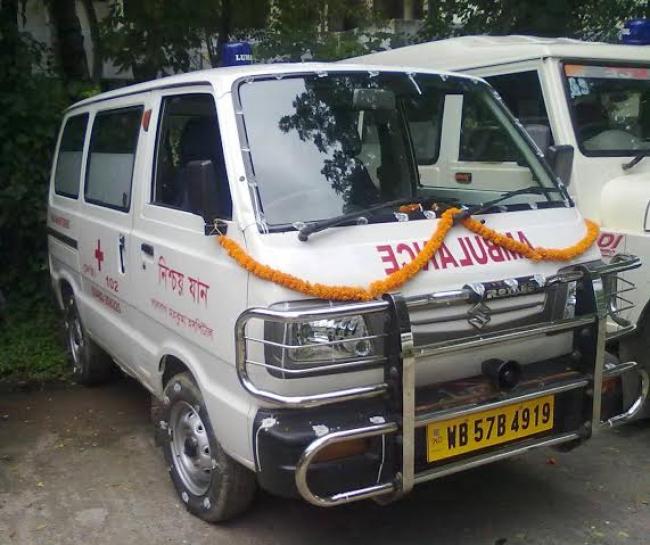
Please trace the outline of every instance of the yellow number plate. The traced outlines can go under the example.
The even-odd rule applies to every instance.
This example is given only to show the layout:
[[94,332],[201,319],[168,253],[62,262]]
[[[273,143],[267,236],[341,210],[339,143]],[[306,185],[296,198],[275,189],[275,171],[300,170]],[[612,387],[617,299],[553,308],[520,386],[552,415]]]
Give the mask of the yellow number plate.
[[427,459],[429,463],[533,435],[553,428],[554,414],[554,396],[550,395],[527,401],[448,420],[427,424]]

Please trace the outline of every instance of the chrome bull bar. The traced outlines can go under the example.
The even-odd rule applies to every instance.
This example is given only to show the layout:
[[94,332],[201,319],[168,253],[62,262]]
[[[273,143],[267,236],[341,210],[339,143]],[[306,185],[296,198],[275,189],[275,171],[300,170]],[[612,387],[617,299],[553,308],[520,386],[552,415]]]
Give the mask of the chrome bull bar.
[[650,377],[647,371],[639,366],[637,362],[625,362],[604,370],[603,375],[604,379],[614,378],[630,372],[635,372],[639,374],[640,384],[639,394],[627,410],[620,414],[601,422],[602,425],[608,427],[614,427],[628,422],[634,419],[642,410],[647,400],[650,390]]
[[[315,439],[305,448],[296,465],[295,482],[297,490],[306,501],[318,506],[332,506],[370,498],[399,496],[408,493],[415,484],[488,463],[539,447],[557,445],[586,438],[585,430],[522,440],[494,451],[451,462],[417,473],[415,469],[415,429],[433,421],[481,411],[492,406],[487,404],[416,416],[415,399],[415,376],[417,359],[477,348],[485,345],[520,340],[542,335],[579,330],[586,327],[593,328],[595,338],[593,375],[586,379],[500,400],[496,404],[516,403],[522,400],[589,386],[593,389],[593,406],[590,429],[616,425],[631,420],[641,409],[648,395],[650,380],[647,373],[637,369],[635,362],[628,362],[611,369],[604,370],[606,329],[609,301],[603,285],[605,276],[638,267],[639,259],[631,258],[607,264],[597,262],[576,267],[592,288],[592,311],[573,318],[562,319],[518,329],[505,330],[472,339],[459,339],[445,343],[415,347],[404,300],[398,296],[389,296],[382,300],[299,310],[251,309],[244,312],[236,322],[236,369],[241,384],[252,395],[266,404],[291,409],[308,408],[361,399],[394,396],[389,380],[375,384],[342,389],[324,393],[288,396],[257,387],[249,375],[248,365],[261,365],[248,358],[247,344],[251,337],[247,337],[246,328],[249,321],[255,319],[294,323],[376,312],[392,312],[399,346],[399,417],[392,421],[350,429],[329,432]],[[399,433],[401,440],[401,466],[390,480],[324,497],[314,494],[308,485],[308,471],[317,454],[330,445],[353,439],[360,439]],[[626,412],[601,423],[601,389],[603,380],[630,371],[640,372],[641,390],[638,398]],[[385,376],[389,377],[396,368],[387,361]]]

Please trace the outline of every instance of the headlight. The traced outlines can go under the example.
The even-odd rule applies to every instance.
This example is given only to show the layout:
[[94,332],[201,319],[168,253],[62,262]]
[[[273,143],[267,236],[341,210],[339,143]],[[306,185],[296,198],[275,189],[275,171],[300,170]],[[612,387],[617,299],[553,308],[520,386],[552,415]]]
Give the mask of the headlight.
[[[322,319],[315,321],[292,323],[285,323],[269,321],[265,322],[265,361],[267,365],[277,368],[279,373],[283,370],[301,370],[325,368],[334,365],[344,370],[348,366],[358,366],[366,363],[370,366],[382,364],[384,359],[387,316],[383,312],[366,315],[355,315]],[[275,374],[273,370],[269,368],[270,373]]]
[[375,354],[374,346],[371,341],[368,328],[362,315],[336,319],[329,319],[297,324],[290,324],[288,328],[288,344],[297,346],[288,350],[290,358],[295,361],[306,361],[321,360],[334,361],[356,357],[367,357]]

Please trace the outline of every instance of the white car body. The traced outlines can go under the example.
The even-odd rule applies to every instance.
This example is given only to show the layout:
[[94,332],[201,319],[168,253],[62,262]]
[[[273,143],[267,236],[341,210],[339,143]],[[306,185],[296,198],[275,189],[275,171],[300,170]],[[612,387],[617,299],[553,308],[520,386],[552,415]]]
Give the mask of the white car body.
[[[620,253],[630,253],[638,256],[646,263],[650,258],[650,161],[644,159],[633,168],[625,171],[621,166],[633,158],[633,154],[610,156],[588,156],[579,143],[574,129],[563,70],[563,63],[650,68],[650,46],[626,45],[583,41],[565,38],[552,38],[513,35],[509,36],[469,36],[442,40],[366,55],[349,62],[376,63],[385,66],[451,70],[484,78],[490,83],[491,77],[535,72],[538,76],[544,103],[554,142],[574,146],[575,152],[571,181],[569,189],[584,216],[601,223],[602,233],[599,242],[604,257],[609,258]],[[632,306],[622,315],[633,324],[646,318],[650,296],[650,276],[642,269],[624,275],[639,288],[630,294]],[[619,326],[611,320],[608,326],[610,335],[615,336],[619,333]]]
[[[384,367],[287,380],[253,365],[243,373],[247,359],[265,359],[264,351],[253,345],[242,353],[242,338],[236,338],[244,314],[308,298],[249,274],[226,254],[213,236],[206,236],[204,219],[196,214],[152,203],[152,183],[162,102],[165,97],[197,93],[211,96],[215,102],[232,205],[232,219],[225,222],[227,233],[257,261],[314,282],[364,286],[406,263],[437,226],[435,219],[334,227],[302,243],[294,230],[264,233],[250,189],[252,178],[246,159],[235,92],[238,82],[258,76],[289,77],[293,74],[385,70],[374,66],[306,64],[233,67],[180,75],[105,93],[71,106],[64,119],[88,113],[88,129],[78,156],[59,154],[61,163],[81,161],[81,186],[75,199],[55,191],[56,162],[53,168],[48,217],[49,263],[54,290],[63,304],[63,294],[73,292],[87,334],[123,368],[159,399],[163,397],[165,370],[172,358],[191,372],[202,392],[218,442],[233,459],[254,471],[263,472],[265,460],[257,440],[281,429],[278,422],[287,411],[324,405],[319,397],[357,391],[385,383]],[[482,362],[488,359],[515,360],[523,366],[572,352],[574,325],[565,326],[562,318],[544,325],[554,329],[535,332],[535,323],[521,327],[516,336],[498,336],[509,321],[523,320],[546,302],[546,292],[539,291],[512,301],[506,297],[493,303],[503,314],[494,316],[495,341],[474,335],[462,350],[444,348],[436,357],[417,344],[408,350],[409,335],[402,338],[402,359],[418,363],[404,375],[405,412],[413,401],[414,388],[480,375]],[[602,267],[596,246],[568,263],[534,262],[488,246],[459,225],[446,236],[446,254],[404,286],[400,295],[427,303],[431,294],[467,296],[467,286],[524,277],[539,278],[541,286],[562,269],[579,264]],[[114,198],[96,189],[89,200],[86,184],[91,131],[99,113],[137,106],[144,114],[134,157],[131,196],[122,195],[123,209],[110,208],[89,201]],[[537,246],[558,248],[573,245],[585,235],[585,224],[579,210],[567,201],[563,206],[482,215],[491,227]],[[579,379],[581,393],[589,382],[595,397],[585,425],[561,434],[508,447],[510,455],[535,446],[584,439],[600,420],[600,384],[604,367],[603,309],[592,312],[591,371]],[[461,317],[454,316],[451,301],[442,308],[424,310],[422,316],[437,315],[432,335],[471,335],[474,329],[467,320],[468,303],[461,307]],[[305,489],[306,464],[297,486],[302,497],[322,506],[396,491],[401,485],[394,480],[369,491],[323,499]],[[111,180],[128,173],[128,164],[109,153],[97,152],[94,177],[109,180],[106,191],[114,191]],[[338,440],[334,432],[342,426],[323,419],[309,421],[310,442]],[[395,433],[398,425],[388,426],[386,414],[369,418],[383,438]],[[596,203],[579,193],[586,214],[607,222]],[[405,452],[406,490],[414,483],[413,452]],[[263,327],[251,323],[247,337],[264,336]],[[406,429],[405,448],[413,448],[413,427]],[[446,473],[463,469],[463,462],[442,467]],[[472,464],[486,463],[497,457],[481,454]],[[245,387],[248,379],[262,392],[273,392],[275,397]],[[332,311],[336,306],[321,301],[320,311]],[[600,273],[595,272],[594,289],[601,290]],[[444,472],[420,473],[421,481]],[[294,158],[278,157],[278,168]],[[625,237],[632,250],[635,236]],[[575,175],[589,177],[579,166]],[[578,179],[572,186],[579,191],[583,187]],[[511,398],[504,393],[496,406]],[[259,414],[267,414],[260,424]]]

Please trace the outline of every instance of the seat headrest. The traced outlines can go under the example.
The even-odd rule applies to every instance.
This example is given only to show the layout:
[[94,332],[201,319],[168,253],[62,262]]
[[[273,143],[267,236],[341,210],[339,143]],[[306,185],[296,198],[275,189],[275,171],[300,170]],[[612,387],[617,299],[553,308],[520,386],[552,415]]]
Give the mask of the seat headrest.
[[192,119],[185,125],[180,141],[180,157],[181,165],[183,166],[192,161],[201,160],[211,160],[216,164],[215,156],[221,145],[220,136],[218,128],[216,116],[208,116],[206,117],[199,117]]

